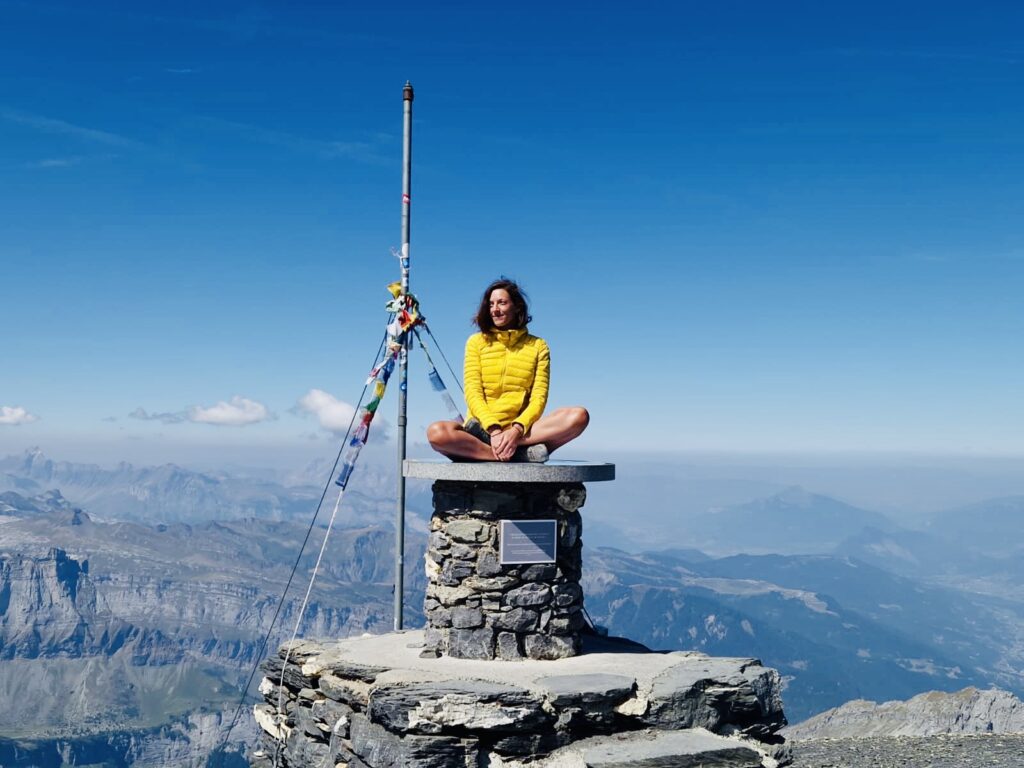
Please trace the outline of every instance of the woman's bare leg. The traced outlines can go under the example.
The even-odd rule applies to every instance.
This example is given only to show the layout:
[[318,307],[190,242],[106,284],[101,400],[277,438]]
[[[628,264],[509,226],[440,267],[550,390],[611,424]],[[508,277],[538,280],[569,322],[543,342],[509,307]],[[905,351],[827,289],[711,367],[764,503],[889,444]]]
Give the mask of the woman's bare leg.
[[579,436],[586,428],[589,423],[589,414],[584,407],[560,407],[547,415],[543,416],[533,424],[529,436],[521,441],[520,445],[533,445],[543,443],[550,453]]
[[427,430],[427,439],[435,450],[450,458],[479,460],[480,461],[496,461],[492,448],[464,430],[461,424],[455,421],[439,421],[430,425]]

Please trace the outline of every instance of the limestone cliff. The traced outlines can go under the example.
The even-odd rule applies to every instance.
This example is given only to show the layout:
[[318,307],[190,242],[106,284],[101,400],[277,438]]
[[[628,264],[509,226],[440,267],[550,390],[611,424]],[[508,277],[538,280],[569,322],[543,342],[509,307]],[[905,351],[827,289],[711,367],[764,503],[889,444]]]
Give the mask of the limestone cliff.
[[[52,549],[45,555],[36,557],[18,554],[0,555],[0,658],[75,655],[96,652],[109,643],[110,638],[96,635],[92,628],[95,619],[103,610],[94,586],[88,576],[88,563],[75,560],[59,549]],[[112,631],[121,635],[124,627],[115,627]]]
[[[256,520],[151,526],[92,518],[55,491],[30,497],[11,492],[0,494],[0,699],[17,704],[0,708],[0,765],[40,766],[70,764],[201,765],[200,754],[212,748],[211,717],[234,710],[240,682],[246,680],[307,526]],[[302,631],[334,636],[366,631],[387,621],[390,607],[390,548],[393,536],[374,527],[336,531]],[[248,717],[232,732],[232,749],[254,741],[254,725]],[[285,637],[301,598],[299,593],[285,603],[278,629]],[[422,568],[407,583],[422,590]]]
[[[211,764],[210,757],[219,746],[224,727],[225,714],[209,712],[193,712],[153,728],[94,733],[84,736],[16,740],[0,738],[0,764],[6,768],[61,768],[71,765],[131,766],[135,768],[204,768]],[[217,765],[221,768],[243,768],[246,763],[236,743],[254,740],[256,736],[255,723],[241,722],[234,727],[231,749],[219,754]]]

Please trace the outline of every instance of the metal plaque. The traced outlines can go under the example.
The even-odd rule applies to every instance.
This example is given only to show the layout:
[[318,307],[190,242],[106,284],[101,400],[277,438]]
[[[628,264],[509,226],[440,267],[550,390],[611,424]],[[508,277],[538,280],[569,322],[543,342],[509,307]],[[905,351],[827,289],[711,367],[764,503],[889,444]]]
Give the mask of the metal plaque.
[[500,564],[511,564],[552,563],[556,561],[558,520],[500,520]]

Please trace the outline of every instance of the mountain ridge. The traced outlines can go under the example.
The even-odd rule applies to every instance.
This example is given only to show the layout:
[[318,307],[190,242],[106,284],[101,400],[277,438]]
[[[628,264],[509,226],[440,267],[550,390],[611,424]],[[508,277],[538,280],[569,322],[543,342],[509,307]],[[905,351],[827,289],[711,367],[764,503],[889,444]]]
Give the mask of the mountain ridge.
[[1024,733],[1024,702],[1009,692],[998,689],[979,690],[973,686],[954,692],[928,691],[907,700],[897,700],[880,703],[863,700],[854,700],[786,728],[783,732],[787,738],[802,740],[842,738],[864,738],[898,736],[932,736],[941,734]]

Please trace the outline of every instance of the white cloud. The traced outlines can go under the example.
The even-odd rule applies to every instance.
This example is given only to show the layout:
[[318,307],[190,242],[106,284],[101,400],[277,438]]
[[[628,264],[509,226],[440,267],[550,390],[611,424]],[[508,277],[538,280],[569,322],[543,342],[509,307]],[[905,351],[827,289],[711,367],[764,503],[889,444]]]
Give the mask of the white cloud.
[[38,416],[27,412],[24,408],[20,407],[0,406],[0,425],[11,425],[15,426],[30,423],[38,420]]
[[296,407],[298,411],[308,413],[317,417],[321,427],[332,432],[341,434],[345,433],[351,421],[355,410],[353,406],[336,398],[328,392],[314,388],[301,398]]
[[188,411],[188,419],[193,422],[224,426],[243,426],[268,420],[272,417],[265,405],[256,401],[236,395],[229,402],[221,401],[208,408],[193,406]]

